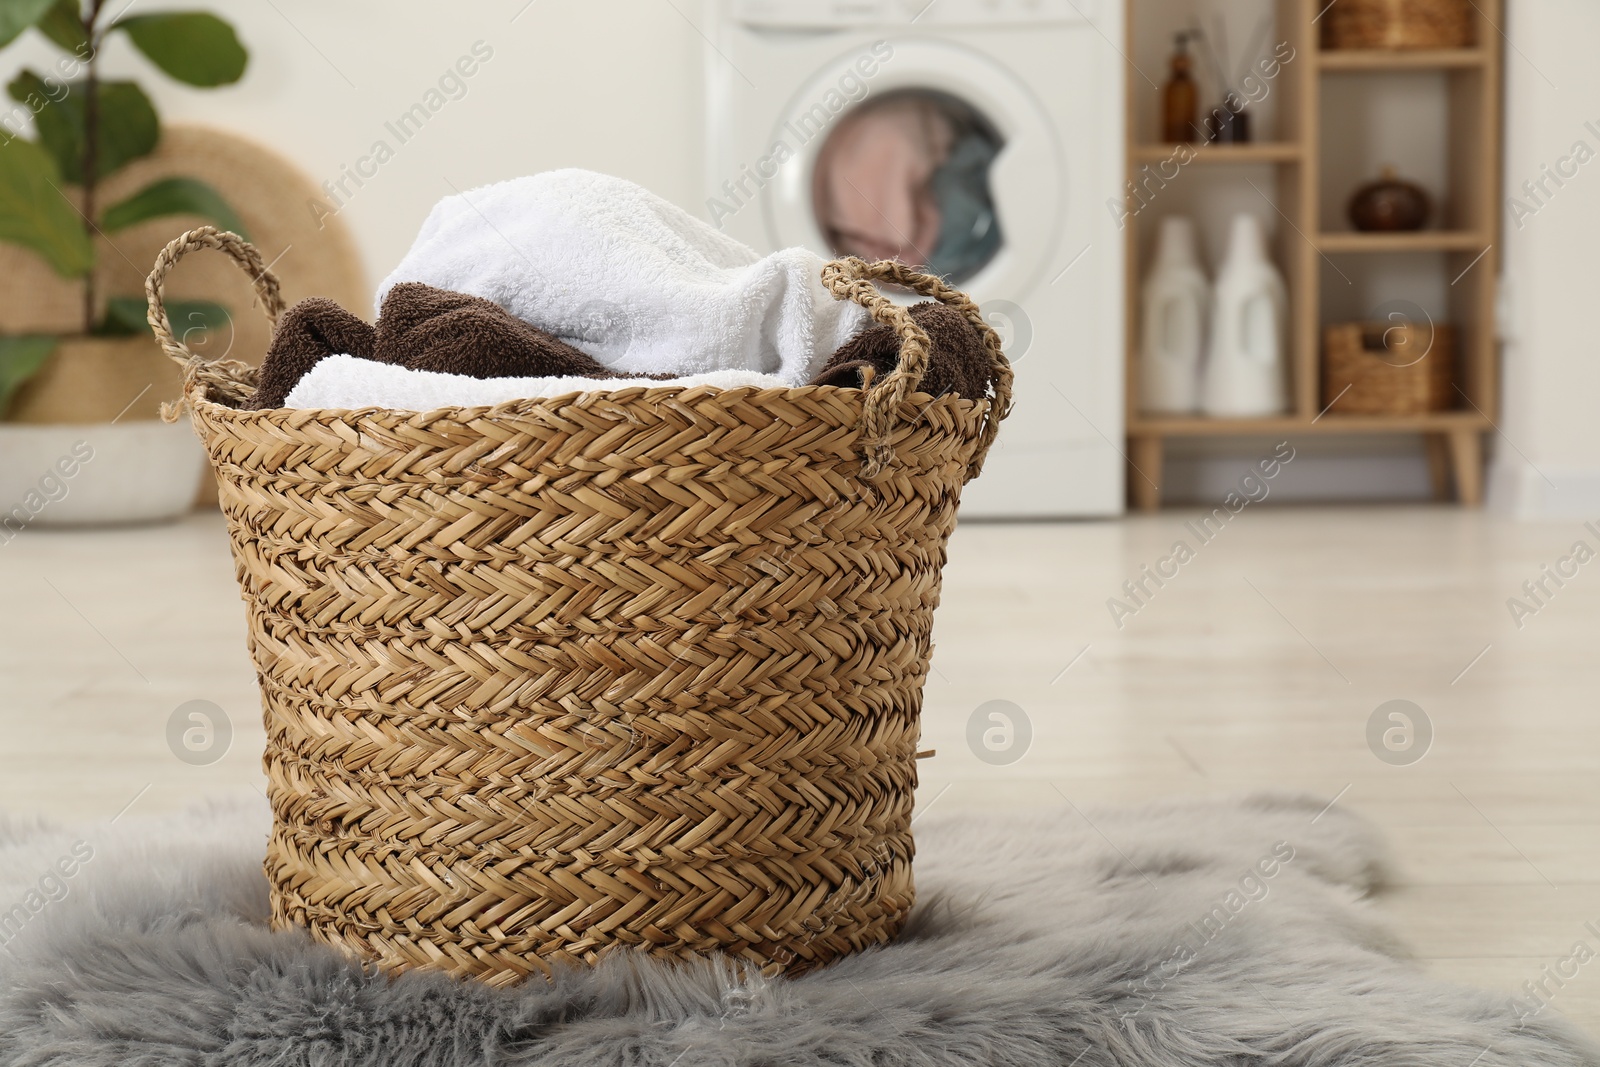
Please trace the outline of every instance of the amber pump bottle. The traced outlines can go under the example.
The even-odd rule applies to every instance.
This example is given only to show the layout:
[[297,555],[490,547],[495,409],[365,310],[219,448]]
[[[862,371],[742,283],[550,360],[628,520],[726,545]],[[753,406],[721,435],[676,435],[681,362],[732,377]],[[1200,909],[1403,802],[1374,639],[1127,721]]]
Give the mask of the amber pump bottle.
[[1170,61],[1170,76],[1163,89],[1163,109],[1162,120],[1163,140],[1168,143],[1184,143],[1196,140],[1196,128],[1198,95],[1196,83],[1191,75],[1191,61],[1188,51],[1189,34],[1180,33],[1175,36],[1175,49]]

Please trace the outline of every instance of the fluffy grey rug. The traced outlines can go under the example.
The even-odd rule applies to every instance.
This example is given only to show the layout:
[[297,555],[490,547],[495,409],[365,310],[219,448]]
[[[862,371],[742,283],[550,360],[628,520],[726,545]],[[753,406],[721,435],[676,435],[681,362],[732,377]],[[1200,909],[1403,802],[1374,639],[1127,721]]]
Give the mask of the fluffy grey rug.
[[0,1010],[0,1065],[371,1067],[558,1065],[565,1067],[1044,1065],[1507,1067],[1600,1065],[1600,1049],[1551,1015],[1521,1016],[1511,998],[1451,987],[1422,977],[1359,898],[1383,879],[1382,849],[1366,824],[1310,798],[1260,796],[1233,802],[1173,802],[1129,810],[944,817],[936,810],[918,823],[920,908],[899,942],[797,980],[765,982],[713,964],[675,969],[631,960],[505,993],[425,974],[388,981],[297,935],[268,933],[261,872],[265,812],[230,808],[73,831],[11,822],[0,830]]

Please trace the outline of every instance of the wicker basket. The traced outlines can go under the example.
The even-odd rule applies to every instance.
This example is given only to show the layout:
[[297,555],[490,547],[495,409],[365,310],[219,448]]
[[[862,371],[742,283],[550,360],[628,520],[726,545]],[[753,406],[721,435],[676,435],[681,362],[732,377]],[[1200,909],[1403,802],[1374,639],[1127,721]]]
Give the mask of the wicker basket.
[[1323,366],[1323,403],[1331,413],[1357,415],[1410,415],[1442,410],[1452,407],[1455,357],[1455,330],[1449,325],[1376,322],[1355,322],[1326,327]]
[[[166,352],[185,366],[185,402],[218,474],[268,727],[265,763],[274,822],[266,863],[275,926],[297,926],[394,971],[426,965],[500,986],[629,947],[667,958],[721,952],[772,973],[796,973],[893,937],[913,903],[911,828],[921,698],[942,566],[962,484],[977,473],[1010,402],[1011,373],[995,335],[964,295],[895,263],[831,262],[823,282],[900,333],[900,366],[865,390],[824,386],[784,389],[632,388],[419,414],[385,410],[237,410],[256,374],[242,363],[202,363],[174,337],[161,301],[164,276],[186,252],[218,248],[250,272],[269,317],[284,305],[256,250],[235,235],[204,226],[169,244],[147,281],[151,323]],[[982,333],[995,367],[995,397],[983,402],[915,393],[927,358],[927,335],[872,282],[887,279],[958,307]]]
[[1379,49],[1398,50],[1467,48],[1474,44],[1473,7],[1469,0],[1335,0],[1324,20],[1324,47],[1332,49]]

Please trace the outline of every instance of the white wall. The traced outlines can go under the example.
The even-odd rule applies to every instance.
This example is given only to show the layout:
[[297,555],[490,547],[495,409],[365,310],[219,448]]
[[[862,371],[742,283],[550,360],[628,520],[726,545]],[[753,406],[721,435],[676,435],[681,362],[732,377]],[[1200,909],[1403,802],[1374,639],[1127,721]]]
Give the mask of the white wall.
[[[1492,503],[1523,516],[1600,516],[1600,347],[1596,343],[1600,288],[1600,72],[1594,53],[1600,38],[1600,5],[1591,0],[1511,0],[1508,24],[1505,192],[1537,212],[1514,220],[1510,209],[1504,217],[1506,294],[1503,328],[1507,336],[1504,413],[1491,481]],[[1548,181],[1542,207],[1521,191],[1523,182],[1541,178],[1543,165],[1556,166],[1581,140],[1597,155],[1561,188]]]
[[[350,198],[341,215],[354,229],[373,284],[400,258],[430,207],[454,186],[461,189],[558,166],[582,166],[628,177],[681,204],[698,203],[703,139],[700,32],[689,20],[703,17],[697,0],[477,0],[449,3],[432,0],[391,0],[385,4],[292,0],[172,0],[161,9],[202,8],[231,20],[252,56],[241,83],[212,91],[178,86],[151,68],[118,34],[104,52],[107,76],[137,76],[167,121],[206,121],[254,138],[294,160],[316,182],[337,178],[383,138],[396,154]],[[466,82],[466,95],[450,101],[404,146],[384,126],[421,99],[478,40],[494,53]],[[0,60],[7,81],[24,61],[41,68],[59,54],[31,33]],[[113,12],[127,0],[110,0]]]

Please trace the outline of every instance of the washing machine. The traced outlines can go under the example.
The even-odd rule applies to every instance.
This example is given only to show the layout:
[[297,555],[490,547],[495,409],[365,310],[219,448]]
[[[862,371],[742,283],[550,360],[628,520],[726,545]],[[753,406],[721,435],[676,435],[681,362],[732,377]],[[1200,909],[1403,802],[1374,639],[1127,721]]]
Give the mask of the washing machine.
[[1003,338],[1016,370],[1015,406],[980,477],[964,489],[962,515],[1002,518],[1102,516],[1122,513],[1124,500],[1122,236],[1109,203],[1122,195],[1123,107],[1122,0],[709,0],[705,56],[709,121],[704,217],[761,252],[797,245],[872,259],[896,256],[945,276],[976,299]]

